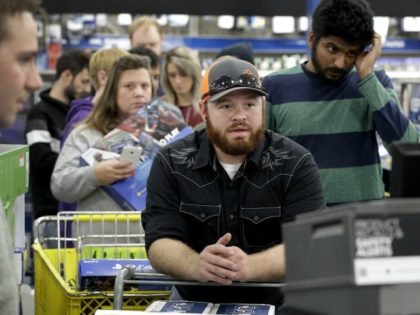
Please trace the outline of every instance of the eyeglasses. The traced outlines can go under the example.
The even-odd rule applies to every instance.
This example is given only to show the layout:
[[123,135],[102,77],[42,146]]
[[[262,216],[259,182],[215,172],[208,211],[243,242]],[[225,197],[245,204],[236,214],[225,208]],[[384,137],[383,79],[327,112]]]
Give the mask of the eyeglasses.
[[202,99],[204,100],[218,93],[229,89],[235,87],[248,87],[263,90],[262,85],[260,79],[251,74],[246,73],[241,75],[236,79],[232,79],[231,77],[227,76],[223,76],[212,82],[209,87],[209,91],[203,95]]

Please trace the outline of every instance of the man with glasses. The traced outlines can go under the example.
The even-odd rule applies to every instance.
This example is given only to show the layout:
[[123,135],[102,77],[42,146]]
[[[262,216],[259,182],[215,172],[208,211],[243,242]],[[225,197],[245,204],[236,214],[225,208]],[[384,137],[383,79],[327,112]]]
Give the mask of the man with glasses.
[[318,170],[310,153],[302,147],[288,139],[265,129],[264,124],[265,94],[256,68],[250,63],[231,57],[222,57],[210,66],[205,75],[201,85],[200,111],[206,124],[206,128],[164,148],[155,158],[148,181],[148,192],[146,210],[141,214],[146,236],[146,246],[151,263],[159,271],[177,278],[202,282],[213,282],[223,285],[219,287],[209,286],[177,287],[183,299],[213,302],[232,302],[281,304],[282,298],[280,290],[276,288],[229,287],[235,281],[280,281],[285,274],[284,247],[282,240],[282,223],[293,219],[296,214],[323,208],[324,202]]

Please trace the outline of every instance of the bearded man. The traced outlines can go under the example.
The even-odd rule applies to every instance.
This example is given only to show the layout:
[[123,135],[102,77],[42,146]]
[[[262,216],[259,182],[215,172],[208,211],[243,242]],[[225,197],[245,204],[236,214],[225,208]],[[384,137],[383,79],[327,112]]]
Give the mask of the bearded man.
[[378,144],[381,139],[386,150],[392,153],[392,145],[396,143],[419,143],[420,135],[415,126],[403,113],[399,99],[391,80],[383,69],[379,69],[375,64],[381,53],[382,47],[381,38],[374,30],[374,14],[367,0],[322,0],[318,5],[312,17],[312,26],[308,38],[308,45],[311,50],[311,59],[291,68],[271,73],[264,78],[263,85],[267,92],[266,114],[267,128],[290,138],[303,146],[311,152],[319,168],[326,201],[328,206],[346,203],[383,199],[385,190]]
[[263,303],[282,305],[282,295],[279,288],[231,287],[232,282],[265,281],[281,281],[285,273],[284,248],[282,241],[282,223],[291,220],[299,213],[315,210],[324,207],[324,199],[318,171],[311,154],[298,144],[278,134],[265,130],[264,121],[265,92],[256,68],[248,62],[231,57],[221,57],[210,66],[202,80],[200,110],[206,125],[206,129],[195,133],[164,148],[155,158],[148,181],[146,210],[142,214],[142,221],[146,235],[146,247],[151,264],[161,272],[180,279],[216,283],[221,286],[177,286],[182,298],[190,300],[212,302]]

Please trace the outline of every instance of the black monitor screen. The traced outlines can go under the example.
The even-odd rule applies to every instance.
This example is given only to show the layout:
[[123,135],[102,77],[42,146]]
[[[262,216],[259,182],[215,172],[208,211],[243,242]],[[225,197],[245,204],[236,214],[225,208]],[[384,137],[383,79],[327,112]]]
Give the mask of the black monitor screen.
[[390,191],[391,197],[396,198],[416,197],[420,197],[420,144],[394,144],[392,147],[392,167],[390,181]]

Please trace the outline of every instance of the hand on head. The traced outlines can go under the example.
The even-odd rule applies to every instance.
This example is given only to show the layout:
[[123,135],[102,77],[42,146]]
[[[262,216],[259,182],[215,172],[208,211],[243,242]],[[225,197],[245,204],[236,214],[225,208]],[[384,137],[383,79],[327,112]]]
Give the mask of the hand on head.
[[374,65],[381,53],[382,45],[381,40],[381,36],[377,33],[375,33],[372,44],[372,48],[366,51],[362,51],[357,58],[355,64],[359,77],[362,80],[372,72],[374,68]]

